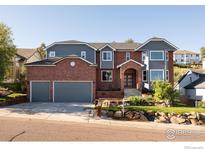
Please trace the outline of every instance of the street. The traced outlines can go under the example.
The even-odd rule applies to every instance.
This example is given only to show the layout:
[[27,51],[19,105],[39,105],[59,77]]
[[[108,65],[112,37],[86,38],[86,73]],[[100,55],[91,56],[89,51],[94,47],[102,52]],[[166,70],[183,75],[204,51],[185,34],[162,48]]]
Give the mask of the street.
[[121,126],[112,126],[97,124],[92,124],[78,123],[68,122],[52,121],[32,119],[22,118],[14,118],[0,117],[0,141],[205,141],[205,134],[195,133],[195,137],[177,138],[175,140],[171,140],[167,139],[166,131],[159,129],[154,128],[152,129],[143,129],[131,127]]

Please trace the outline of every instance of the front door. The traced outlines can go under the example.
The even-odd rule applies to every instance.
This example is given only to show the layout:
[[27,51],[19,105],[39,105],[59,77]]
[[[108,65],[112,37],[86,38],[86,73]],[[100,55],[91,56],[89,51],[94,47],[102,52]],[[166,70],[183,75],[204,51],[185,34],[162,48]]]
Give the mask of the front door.
[[125,74],[124,77],[124,87],[127,88],[134,88],[134,74],[132,73],[130,74]]

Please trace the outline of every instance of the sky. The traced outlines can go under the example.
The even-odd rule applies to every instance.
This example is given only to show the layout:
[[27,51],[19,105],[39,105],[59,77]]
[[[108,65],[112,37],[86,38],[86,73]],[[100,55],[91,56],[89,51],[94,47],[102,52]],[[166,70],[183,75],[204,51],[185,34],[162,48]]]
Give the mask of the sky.
[[55,41],[72,40],[78,40],[88,42],[113,42],[111,41],[123,42],[129,38],[133,39],[137,42],[143,43],[148,39],[152,37],[163,37],[178,47],[183,50],[191,50],[199,53],[201,47],[205,45],[205,6],[0,6],[0,22],[4,23],[10,27],[13,33],[14,42],[17,47],[26,48],[36,48],[42,43],[48,45]]

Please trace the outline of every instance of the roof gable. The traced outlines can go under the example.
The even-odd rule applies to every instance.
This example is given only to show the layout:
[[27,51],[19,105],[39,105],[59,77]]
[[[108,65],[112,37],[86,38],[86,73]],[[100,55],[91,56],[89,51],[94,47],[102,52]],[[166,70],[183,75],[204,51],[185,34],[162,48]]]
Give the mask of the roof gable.
[[[150,48],[150,49],[154,47],[150,47],[151,45],[149,44],[154,43],[155,43],[154,45],[156,49],[160,47],[161,46],[163,45],[159,43],[164,43],[163,49],[164,48],[169,49],[174,51],[178,49],[177,47],[165,39],[163,38],[158,38],[154,37],[148,40],[144,43],[140,45],[140,46],[135,49],[135,51],[140,50],[145,50]],[[167,47],[164,46],[166,45]]]

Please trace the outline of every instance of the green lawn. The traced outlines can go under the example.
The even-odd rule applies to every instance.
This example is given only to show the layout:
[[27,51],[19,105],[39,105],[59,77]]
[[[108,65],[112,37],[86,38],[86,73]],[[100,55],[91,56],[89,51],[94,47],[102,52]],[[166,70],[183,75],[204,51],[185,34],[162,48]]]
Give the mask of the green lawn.
[[[167,113],[172,113],[172,112],[176,113],[180,113],[195,112],[193,111],[198,112],[204,112],[205,114],[205,108],[188,107],[168,107],[152,106],[128,106],[124,108],[127,108],[125,109],[140,111],[151,111],[155,112],[157,111]],[[112,107],[110,108],[103,108],[103,110],[109,110],[116,111],[122,108],[118,107]]]

